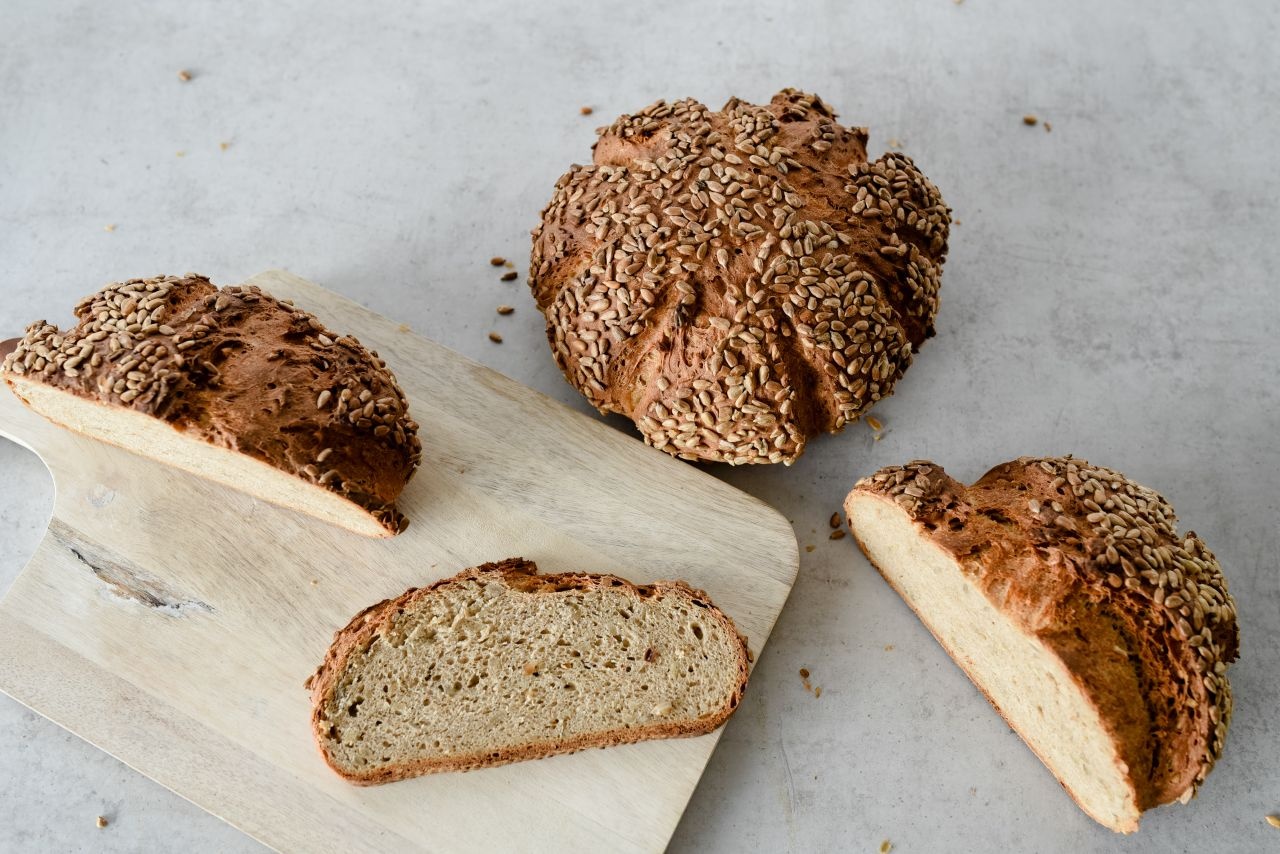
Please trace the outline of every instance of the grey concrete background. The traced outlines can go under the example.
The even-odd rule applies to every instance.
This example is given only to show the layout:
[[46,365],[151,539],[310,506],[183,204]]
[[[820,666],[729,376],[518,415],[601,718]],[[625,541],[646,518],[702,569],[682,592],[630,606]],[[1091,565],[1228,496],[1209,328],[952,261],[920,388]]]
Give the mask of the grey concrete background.
[[[1277,269],[1278,7],[1271,3],[909,1],[736,3],[299,3],[128,4],[82,0],[4,0],[0,15],[0,332],[15,334],[32,318],[64,321],[74,300],[115,278],[198,269],[225,284],[277,265],[308,276],[579,409],[584,405],[556,372],[523,282],[501,283],[487,259],[498,254],[526,264],[529,230],[563,168],[588,157],[593,127],[663,97],[766,99],[788,84],[819,92],[851,123],[870,125],[873,151],[901,144],[939,185],[957,215],[937,331],[893,397],[875,410],[888,432],[878,443],[864,424],[816,443],[795,467],[713,471],[787,513],[804,548],[797,587],[672,845],[672,851],[874,851],[886,837],[897,851],[1275,852],[1280,836],[1262,817],[1280,811],[1280,584],[1276,568],[1280,413]],[[1225,756],[1195,803],[1150,813],[1139,835],[1122,839],[1095,825],[1075,808],[847,540],[828,540],[826,521],[854,480],[882,465],[928,455],[965,480],[1014,455],[1070,452],[1116,467],[1161,490],[1219,555],[1239,603],[1245,656],[1231,671],[1238,711]],[[258,844],[9,700],[0,697],[0,850],[260,851]],[[51,502],[50,481],[36,458],[0,440],[0,590],[36,546]],[[802,688],[799,667],[824,689],[818,700]]]

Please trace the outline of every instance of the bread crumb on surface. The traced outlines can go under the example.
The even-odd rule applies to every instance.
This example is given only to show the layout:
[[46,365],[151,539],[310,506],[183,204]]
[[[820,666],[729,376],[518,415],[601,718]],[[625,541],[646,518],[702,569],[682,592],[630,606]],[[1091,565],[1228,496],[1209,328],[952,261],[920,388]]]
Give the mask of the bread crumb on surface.
[[889,138],[886,142],[886,146],[891,149],[900,149],[902,146],[902,141],[896,138]]
[[1043,122],[1044,130],[1049,133],[1052,129],[1052,124],[1048,121]]
[[503,343],[503,338],[499,333],[495,332],[489,332],[488,335],[489,340],[495,343]]
[[513,281],[518,278],[518,273],[513,270],[503,274],[501,277],[501,281]]
[[805,546],[806,553],[807,552],[812,552],[815,550],[816,546],[812,544],[810,544]]
[[104,231],[109,232],[114,232],[117,226],[113,223],[104,226]]
[[580,114],[585,116],[590,115],[594,112],[593,107],[589,106],[582,106],[580,109]]
[[224,151],[228,150],[231,144],[229,141],[221,141],[219,145],[220,150]]
[[846,532],[842,529],[838,529],[832,531],[829,536],[830,539],[835,540],[839,540],[845,538]]
[[1280,828],[1280,815],[1267,815],[1266,818],[1267,823],[1276,828]]
[[821,697],[822,691],[822,686],[816,686],[813,690],[814,695],[815,699]]
[[1030,126],[1034,126],[1038,124],[1039,120],[1034,114],[1028,114],[1024,115],[1022,120],[1025,125]]
[[803,667],[799,669],[799,674],[802,679],[806,679],[811,675],[808,669]]
[[178,71],[177,75],[179,80],[183,82],[188,82],[193,79],[193,75],[188,69],[183,69]]
[[99,829],[107,827],[109,823],[108,819],[104,816],[100,815],[96,819],[96,825]]
[[502,266],[507,263],[505,258],[499,256],[495,256],[490,259],[489,263],[494,267],[498,267]]
[[176,152],[176,156],[180,158],[185,157],[187,152],[184,150],[180,150]]
[[892,644],[886,644],[884,647],[884,651],[889,652],[889,651],[893,651],[896,647]]
[[397,326],[397,331],[406,333],[411,331],[411,327],[406,323],[402,323]]
[[832,514],[829,520],[830,527],[834,529],[841,527],[841,517],[838,511]]
[[499,315],[508,315],[514,312],[514,307],[512,306],[503,304],[498,306],[496,310]]

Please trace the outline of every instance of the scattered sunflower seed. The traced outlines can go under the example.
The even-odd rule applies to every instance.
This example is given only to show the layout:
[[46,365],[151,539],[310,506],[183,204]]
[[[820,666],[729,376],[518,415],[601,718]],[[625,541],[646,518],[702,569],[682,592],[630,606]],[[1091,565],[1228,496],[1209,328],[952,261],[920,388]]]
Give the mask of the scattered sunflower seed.
[[842,529],[836,529],[831,532],[828,539],[834,540],[838,540],[842,539],[846,536],[846,532]]
[[191,72],[185,69],[181,69],[177,75],[179,80],[183,82],[188,82],[194,78]]
[[810,553],[814,551],[816,547],[815,545],[809,544],[811,545],[806,545],[805,548],[806,552]]
[[[879,850],[880,854],[889,854],[893,847],[892,842],[888,839],[884,839],[880,845]],[[956,0],[957,4],[962,0]]]
[[1266,818],[1267,823],[1273,827],[1280,828],[1280,815],[1267,815]]
[[799,673],[802,679],[806,679],[809,678],[810,674],[809,670],[806,668],[800,668]]
[[1026,114],[1028,115],[1024,115],[1022,120],[1025,125],[1029,126],[1033,126],[1037,125],[1039,121],[1037,117],[1031,114]]
[[580,109],[580,114],[585,116],[590,115],[594,112],[593,107],[589,106],[582,106]]
[[820,697],[822,693],[822,686],[815,686],[813,690],[814,695],[815,699]]
[[502,343],[503,339],[501,335],[494,331],[490,331],[488,335],[489,340],[495,343]]
[[499,305],[496,310],[499,315],[508,315],[514,312],[514,307],[509,305]]
[[878,432],[883,429],[883,424],[873,416],[868,415],[865,420],[872,429]]
[[833,512],[830,518],[829,523],[830,527],[834,529],[841,527],[841,518],[839,512]]
[[500,277],[502,281],[513,281],[518,278],[518,274],[519,275],[516,271],[512,270],[505,273]]
[[506,262],[505,258],[499,256],[495,256],[490,259],[490,264],[495,267],[503,266]]

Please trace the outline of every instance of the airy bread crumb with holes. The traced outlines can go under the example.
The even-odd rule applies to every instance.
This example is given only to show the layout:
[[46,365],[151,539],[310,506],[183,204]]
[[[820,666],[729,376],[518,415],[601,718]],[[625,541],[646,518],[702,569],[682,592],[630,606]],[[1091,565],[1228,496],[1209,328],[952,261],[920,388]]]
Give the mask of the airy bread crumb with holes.
[[709,601],[706,594],[675,580],[639,586],[615,576],[580,573],[539,576],[533,562],[517,558],[481,566],[369,607],[338,632],[321,666],[307,683],[312,693],[314,735],[325,761],[344,779],[359,785],[384,783],[434,772],[464,770],[649,739],[699,735],[717,729],[739,705],[748,678],[748,651],[732,620]]

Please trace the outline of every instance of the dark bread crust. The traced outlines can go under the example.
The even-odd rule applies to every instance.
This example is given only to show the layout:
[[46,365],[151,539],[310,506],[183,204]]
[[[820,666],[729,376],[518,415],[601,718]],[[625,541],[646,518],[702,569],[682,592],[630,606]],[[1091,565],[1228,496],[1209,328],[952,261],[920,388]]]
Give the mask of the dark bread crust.
[[416,422],[409,417],[407,400],[384,361],[353,338],[329,331],[313,316],[252,286],[217,289],[204,276],[192,275],[135,280],[111,285],[76,305],[77,325],[64,332],[43,321],[31,325],[15,350],[4,360],[4,371],[101,404],[122,407],[163,420],[186,435],[239,452],[340,495],[367,511],[391,534],[402,530],[407,523],[394,503],[422,457]]
[[[1023,458],[997,466],[968,488],[927,460],[884,469],[856,485],[845,506],[860,492],[896,503],[916,523],[921,534],[959,562],[968,579],[1001,610],[1062,660],[1111,733],[1140,811],[1193,796],[1220,755],[1233,706],[1225,667],[1238,656],[1239,639],[1235,608],[1217,561],[1194,533],[1178,534],[1173,510],[1163,498],[1114,471],[1069,458]],[[947,649],[962,667],[964,658]]]
[[[581,573],[539,575],[535,563],[518,557],[467,569],[422,588],[411,588],[400,596],[377,603],[356,614],[347,626],[338,631],[320,667],[304,684],[311,691],[313,735],[327,765],[343,778],[357,785],[375,785],[438,772],[471,770],[554,755],[654,739],[695,736],[714,731],[736,710],[744,693],[749,673],[748,647],[730,617],[712,604],[707,594],[680,581],[662,581],[640,586],[614,575]],[[441,589],[469,580],[497,581],[522,592],[538,594],[575,590],[607,589],[632,595],[639,599],[671,594],[686,597],[692,604],[705,610],[708,618],[719,622],[739,643],[738,686],[722,709],[689,721],[658,724],[586,734],[571,738],[533,742],[518,748],[505,748],[481,754],[395,764],[364,774],[353,774],[337,766],[327,750],[333,695],[352,653],[363,649],[390,624],[393,617]]]
[[600,130],[592,166],[575,166],[561,178],[534,234],[530,282],[557,362],[568,380],[603,412],[618,412],[634,420],[647,442],[682,458],[742,463],[793,462],[813,435],[838,431],[888,394],[932,329],[951,216],[939,192],[904,154],[890,153],[869,164],[866,129],[841,127],[830,108],[815,96],[787,88],[763,106],[732,99],[718,113],[693,100],[656,104]]

